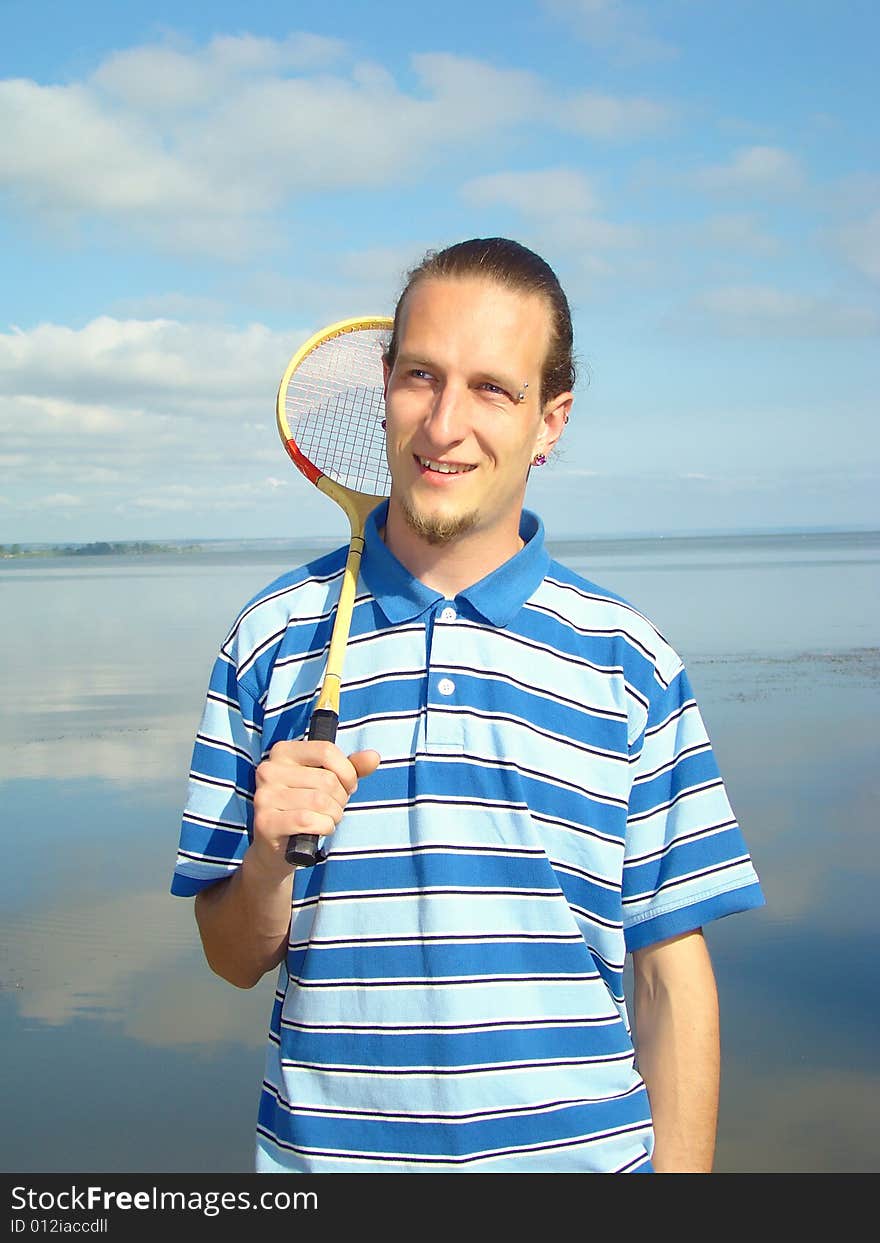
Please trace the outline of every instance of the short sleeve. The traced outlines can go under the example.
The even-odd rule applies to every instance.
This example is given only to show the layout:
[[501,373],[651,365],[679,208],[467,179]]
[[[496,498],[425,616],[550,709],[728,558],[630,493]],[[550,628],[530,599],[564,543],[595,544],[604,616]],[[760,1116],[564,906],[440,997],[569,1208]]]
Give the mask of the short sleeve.
[[628,951],[696,929],[721,916],[764,905],[764,897],[740,829],[734,817],[686,671],[679,661],[667,684],[654,674],[645,727],[631,747],[632,778],[629,803],[622,893],[624,929]]
[[203,715],[194,746],[187,801],[182,820],[178,854],[171,887],[172,894],[190,897],[206,886],[232,874],[240,864],[252,835],[255,774],[262,753],[262,708],[238,678],[235,662],[224,648],[218,657],[212,672]]

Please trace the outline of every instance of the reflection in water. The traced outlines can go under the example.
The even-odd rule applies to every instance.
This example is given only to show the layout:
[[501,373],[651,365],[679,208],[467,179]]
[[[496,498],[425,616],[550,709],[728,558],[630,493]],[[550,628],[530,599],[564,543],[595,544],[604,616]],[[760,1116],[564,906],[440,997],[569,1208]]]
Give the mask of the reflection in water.
[[48,912],[34,912],[0,923],[0,940],[4,944],[2,988],[14,991],[21,1018],[60,1027],[75,1017],[96,1016],[115,1022],[126,1036],[155,1045],[207,1044],[232,1041],[263,1048],[267,1013],[266,989],[261,989],[260,1010],[256,1013],[252,994],[239,994],[202,969],[191,905],[159,892],[125,893],[100,903],[57,907]]
[[[20,706],[0,723],[0,762],[6,823],[15,830],[14,864],[0,871],[0,1053],[10,1073],[0,1158],[6,1170],[248,1170],[273,977],[245,994],[212,977],[201,956],[190,903],[167,895],[190,750],[213,652],[242,602],[284,565],[214,563],[192,557],[155,559],[146,573],[134,565],[0,570],[14,620],[4,651],[7,700]],[[568,563],[631,599],[657,619],[686,658],[732,798],[765,885],[768,909],[721,921],[707,930],[722,999],[725,1067],[717,1166],[721,1170],[858,1170],[872,1167],[877,999],[869,957],[879,865],[875,844],[876,700],[880,660],[871,624],[878,604],[877,539],[870,542],[671,544],[567,547]]]
[[61,1029],[19,1020],[7,994],[0,993],[0,1048],[6,1079],[4,1126],[0,1131],[0,1165],[5,1171],[78,1172],[247,1172],[253,1168],[253,1137],[264,1050],[231,1043],[209,1045],[196,1051],[192,1045],[158,1046],[121,1035],[114,1023],[87,1017],[74,1018]]
[[[722,1093],[721,1120],[715,1170],[734,1173],[769,1172],[783,1173],[872,1172],[876,1170],[877,1130],[876,1108],[880,1076],[844,1069],[806,1073],[802,1062],[781,1073],[764,1074],[752,1064],[738,1066],[725,1051],[726,1083],[735,1082],[742,1076],[750,1084],[747,1101],[737,1100],[726,1088]],[[759,1059],[763,1056],[761,1049],[754,1051]]]
[[[62,780],[87,776],[131,786],[158,780],[163,781],[176,772],[182,776],[185,771],[195,727],[193,713],[151,718],[150,724],[115,724],[91,719],[81,701],[64,716],[57,716],[49,723],[35,721],[36,736],[8,742],[0,754],[0,779],[43,778]],[[127,702],[126,709],[129,714],[138,706],[136,699]],[[24,725],[26,718],[19,718],[19,726]]]

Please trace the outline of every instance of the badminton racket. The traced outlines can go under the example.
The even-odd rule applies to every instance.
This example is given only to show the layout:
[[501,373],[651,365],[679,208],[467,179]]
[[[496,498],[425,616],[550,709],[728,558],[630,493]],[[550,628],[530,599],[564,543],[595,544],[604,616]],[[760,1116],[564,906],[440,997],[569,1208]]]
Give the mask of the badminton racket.
[[[277,425],[284,446],[296,466],[308,480],[340,506],[349,518],[351,537],[320,694],[310,720],[308,739],[335,741],[338,725],[342,670],[352,616],[367,516],[390,492],[391,483],[385,451],[383,354],[394,322],[388,317],[350,319],[332,324],[310,338],[292,357],[279,386],[277,401]],[[286,850],[286,861],[299,866],[312,866],[321,859],[317,837],[307,834],[291,835]]]

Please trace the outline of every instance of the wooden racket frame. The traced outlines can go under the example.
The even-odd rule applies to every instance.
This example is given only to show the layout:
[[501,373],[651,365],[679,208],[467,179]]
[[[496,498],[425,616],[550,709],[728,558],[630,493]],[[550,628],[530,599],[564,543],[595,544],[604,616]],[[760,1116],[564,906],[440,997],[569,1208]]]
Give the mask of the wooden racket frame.
[[[292,357],[280,382],[276,403],[277,426],[286,451],[300,472],[343,509],[349,519],[350,541],[321,690],[310,724],[309,739],[335,740],[339,709],[342,673],[364,543],[364,529],[367,517],[387,496],[355,492],[323,474],[300,450],[291,432],[286,410],[286,396],[290,380],[304,360],[320,346],[342,335],[361,330],[392,330],[394,320],[389,317],[363,317],[342,320],[328,326],[310,337]],[[316,838],[299,834],[291,842],[287,855],[289,861],[308,866],[320,860]]]

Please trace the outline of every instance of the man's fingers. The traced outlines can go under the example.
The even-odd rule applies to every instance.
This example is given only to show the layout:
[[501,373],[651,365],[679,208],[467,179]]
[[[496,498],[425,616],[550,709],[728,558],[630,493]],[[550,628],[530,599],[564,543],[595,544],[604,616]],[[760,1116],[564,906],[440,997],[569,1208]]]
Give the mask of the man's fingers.
[[357,772],[347,756],[334,743],[323,741],[277,742],[269,752],[269,761],[317,769],[324,769],[336,776],[349,795],[357,785]]
[[380,755],[375,750],[366,750],[354,753],[348,757],[357,774],[358,778],[369,776],[376,770],[381,761]]
[[[262,762],[257,769],[257,786],[268,784],[295,789],[318,789],[347,800],[350,793],[347,782],[343,783],[337,773],[324,767],[290,763],[276,759],[270,759]],[[356,785],[357,775],[353,766],[349,765],[352,771],[352,783]]]
[[257,768],[254,800],[255,832],[275,839],[284,832],[291,834],[305,832],[320,836],[330,833],[341,821],[345,808],[361,777],[368,777],[380,764],[380,755],[372,750],[363,750],[347,756],[333,743],[321,741],[278,742],[271,749],[268,756]]
[[283,852],[289,837],[304,834],[318,837],[331,835],[341,819],[341,814],[332,816],[313,810],[301,807],[289,810],[271,809],[264,817],[263,826],[277,842],[277,848]]
[[260,810],[286,812],[302,810],[328,816],[338,823],[342,816],[348,798],[337,783],[337,792],[331,793],[324,790],[306,786],[290,787],[273,785],[261,788],[255,795],[255,805],[259,804]]

